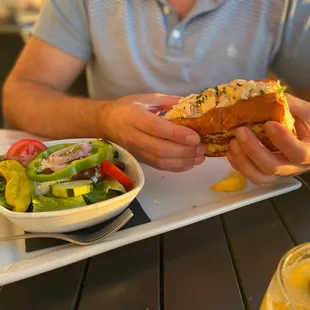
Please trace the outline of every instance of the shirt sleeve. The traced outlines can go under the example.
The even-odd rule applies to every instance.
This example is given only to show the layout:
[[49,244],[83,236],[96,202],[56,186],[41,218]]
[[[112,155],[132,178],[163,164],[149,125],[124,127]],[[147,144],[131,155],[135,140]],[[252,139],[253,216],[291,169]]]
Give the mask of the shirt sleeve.
[[293,89],[301,89],[310,87],[310,6],[310,2],[307,0],[293,0],[291,1],[287,1],[288,5],[287,16],[283,20],[283,30],[282,39],[277,53],[270,68]]
[[44,2],[40,15],[33,29],[32,34],[42,40],[72,55],[85,61],[89,60],[91,56],[91,48],[88,21],[87,10],[85,0],[49,0]]

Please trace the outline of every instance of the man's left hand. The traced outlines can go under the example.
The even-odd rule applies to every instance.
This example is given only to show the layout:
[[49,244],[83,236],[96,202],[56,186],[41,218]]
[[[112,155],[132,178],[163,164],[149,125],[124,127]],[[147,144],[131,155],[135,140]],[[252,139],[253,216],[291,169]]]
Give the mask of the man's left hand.
[[310,103],[287,94],[290,110],[295,119],[295,126],[298,138],[294,136],[285,128],[279,123],[270,121],[265,124],[265,129],[268,136],[272,143],[276,146],[280,153],[273,153],[266,148],[257,138],[253,132],[249,128],[243,127],[237,129],[236,134],[236,139],[232,140],[230,144],[230,149],[227,153],[227,157],[233,168],[241,173],[254,184],[266,184],[274,182],[278,178],[282,176],[292,176],[300,174],[310,169]]

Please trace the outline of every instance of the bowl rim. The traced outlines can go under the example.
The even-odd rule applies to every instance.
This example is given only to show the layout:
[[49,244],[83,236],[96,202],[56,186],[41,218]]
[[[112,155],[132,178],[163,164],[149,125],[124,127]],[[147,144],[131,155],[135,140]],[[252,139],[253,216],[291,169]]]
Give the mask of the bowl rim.
[[[94,209],[101,208],[123,200],[127,200],[131,199],[132,195],[137,196],[143,187],[145,182],[145,179],[142,167],[133,155],[125,149],[117,144],[110,141],[106,140],[107,141],[117,148],[120,153],[124,154],[132,160],[134,165],[134,169],[138,172],[139,179],[133,184],[135,185],[132,189],[125,193],[119,196],[115,197],[109,199],[104,201],[75,208],[55,211],[48,211],[33,213],[35,212],[19,212],[11,211],[7,209],[0,205],[0,214],[6,215],[8,217],[13,218],[26,219],[49,218],[57,217],[61,216],[74,215],[77,213],[90,211]],[[65,139],[46,141],[42,142],[48,146],[51,146],[56,144],[65,143],[77,143],[91,140],[95,140],[99,138],[75,138],[71,139]]]

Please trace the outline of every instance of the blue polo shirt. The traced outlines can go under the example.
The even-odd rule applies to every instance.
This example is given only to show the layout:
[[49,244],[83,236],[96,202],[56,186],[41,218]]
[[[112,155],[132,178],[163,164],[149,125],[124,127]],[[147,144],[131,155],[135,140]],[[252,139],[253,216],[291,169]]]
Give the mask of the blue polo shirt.
[[310,0],[198,0],[189,15],[181,21],[172,7],[165,0],[50,0],[45,2],[41,15],[33,30],[34,35],[60,49],[87,62],[87,79],[91,98],[113,99],[132,94],[155,92],[184,96],[237,78],[244,79],[260,79],[266,77],[270,68],[294,89],[310,87]]

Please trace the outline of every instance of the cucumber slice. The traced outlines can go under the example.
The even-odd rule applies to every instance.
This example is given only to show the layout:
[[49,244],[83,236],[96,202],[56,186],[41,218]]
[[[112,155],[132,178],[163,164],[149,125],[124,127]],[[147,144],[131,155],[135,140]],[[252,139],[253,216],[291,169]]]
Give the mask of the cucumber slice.
[[91,192],[93,188],[93,184],[91,180],[76,180],[78,181],[74,181],[59,183],[51,185],[51,192],[53,196],[58,197],[70,197],[81,196],[87,194]]

